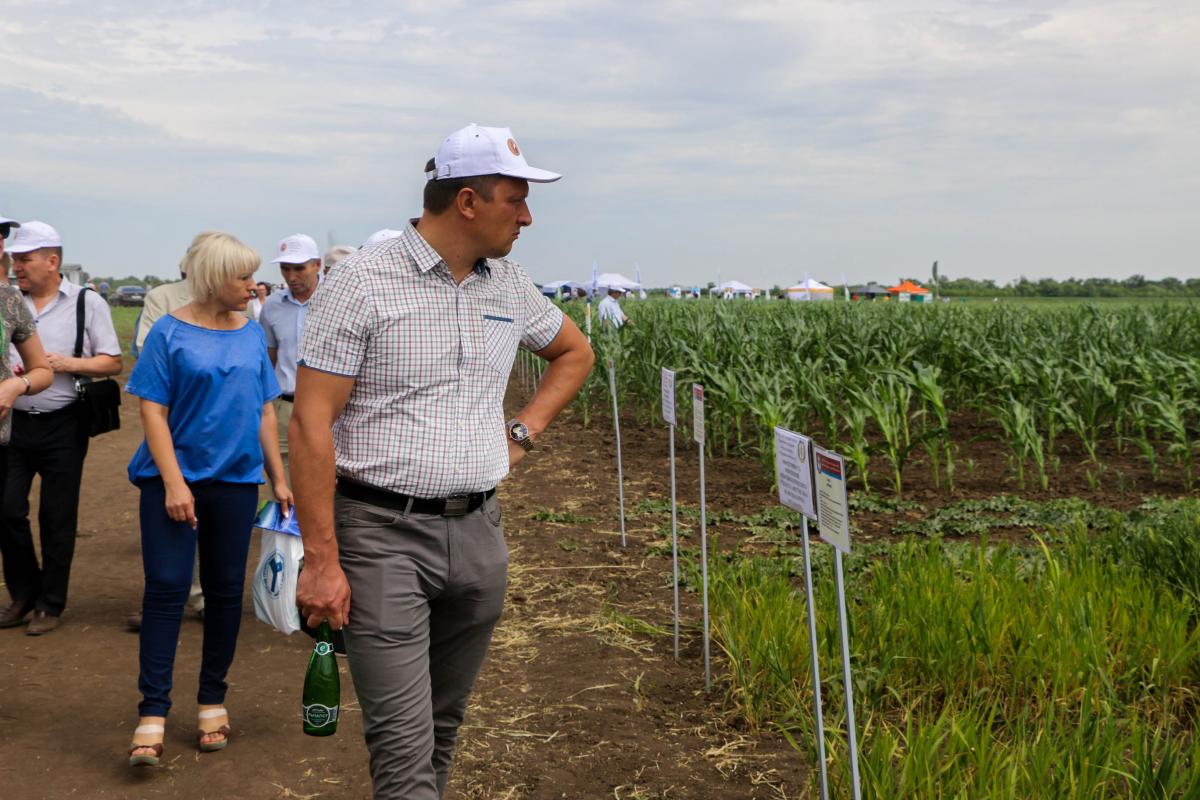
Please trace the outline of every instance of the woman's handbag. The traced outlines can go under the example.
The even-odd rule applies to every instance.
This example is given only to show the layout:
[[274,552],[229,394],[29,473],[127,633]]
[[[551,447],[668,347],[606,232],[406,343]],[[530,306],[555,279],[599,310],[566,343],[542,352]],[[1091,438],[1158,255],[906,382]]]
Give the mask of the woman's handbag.
[[[121,390],[119,384],[110,378],[100,379],[93,379],[77,376],[75,381],[81,424],[90,437],[120,429],[120,418]],[[76,312],[77,332],[74,350],[74,358],[82,357],[85,326],[85,293],[90,290],[84,287],[78,295]]]

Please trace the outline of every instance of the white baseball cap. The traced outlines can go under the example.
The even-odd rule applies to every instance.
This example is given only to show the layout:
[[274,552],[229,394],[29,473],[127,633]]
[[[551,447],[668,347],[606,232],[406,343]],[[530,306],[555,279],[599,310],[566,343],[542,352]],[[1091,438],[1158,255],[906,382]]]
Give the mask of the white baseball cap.
[[360,248],[365,248],[379,243],[388,240],[396,238],[402,235],[402,231],[390,229],[381,229],[371,234],[362,244]]
[[279,256],[270,263],[302,264],[312,260],[320,260],[321,256],[317,244],[310,236],[303,234],[294,234],[281,240],[278,247]]
[[21,224],[12,235],[6,246],[7,251],[14,254],[18,254],[32,252],[43,248],[58,247],[62,246],[61,238],[56,230],[48,224],[40,221],[30,221]]
[[19,222],[15,220],[9,219],[0,214],[0,225],[8,225],[12,228],[20,228],[21,226]]
[[472,123],[447,137],[439,148],[435,158],[435,170],[426,173],[427,180],[440,180],[499,174],[504,176],[542,183],[557,181],[561,178],[560,174],[532,167],[526,161],[510,129],[506,127],[483,127]]

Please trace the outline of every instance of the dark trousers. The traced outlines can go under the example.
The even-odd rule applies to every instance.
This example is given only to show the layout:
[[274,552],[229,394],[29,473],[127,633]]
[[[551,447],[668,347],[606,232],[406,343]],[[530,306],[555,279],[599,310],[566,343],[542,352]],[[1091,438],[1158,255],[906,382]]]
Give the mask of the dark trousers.
[[227,688],[226,676],[233,659],[242,613],[244,581],[251,531],[257,505],[258,485],[210,482],[189,485],[194,497],[198,529],[194,531],[188,523],[170,520],[165,511],[165,488],[160,478],[141,482],[140,512],[145,586],[140,641],[139,689],[144,697],[138,708],[140,716],[166,716],[170,708],[174,661],[182,616],[192,581],[193,562],[198,546],[201,584],[205,599],[204,626],[198,704],[223,704]]
[[[81,430],[77,414],[73,407],[61,411],[37,415],[13,410],[12,433],[6,456],[7,475],[4,485],[0,531],[0,555],[3,559],[3,574],[13,600],[56,616],[62,613],[66,605],[70,571],[75,545],[82,470],[88,447],[88,437]],[[29,516],[29,494],[35,474],[42,478],[38,520],[42,560],[40,568],[35,553]]]

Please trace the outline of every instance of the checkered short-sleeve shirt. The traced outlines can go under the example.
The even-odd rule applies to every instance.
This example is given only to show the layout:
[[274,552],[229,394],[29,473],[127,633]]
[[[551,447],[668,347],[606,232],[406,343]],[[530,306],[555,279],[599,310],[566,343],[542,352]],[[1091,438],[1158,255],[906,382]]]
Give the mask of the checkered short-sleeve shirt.
[[503,397],[518,345],[537,352],[552,343],[563,324],[563,313],[544,297],[519,265],[504,259],[482,260],[461,284],[456,284],[446,264],[410,223],[399,237],[368,247],[338,263],[311,298],[298,360],[305,367],[355,379],[355,385],[333,429],[337,474],[363,483],[419,497],[436,498],[490,489],[508,473],[507,439],[504,430]]

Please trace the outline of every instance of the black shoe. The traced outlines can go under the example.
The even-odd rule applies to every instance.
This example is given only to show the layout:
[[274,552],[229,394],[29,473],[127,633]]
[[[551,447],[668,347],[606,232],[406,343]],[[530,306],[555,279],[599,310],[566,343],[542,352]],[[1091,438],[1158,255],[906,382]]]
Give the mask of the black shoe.
[[14,601],[2,612],[0,612],[0,628],[9,628],[18,626],[24,623],[33,609],[32,604],[27,604],[21,601]]

